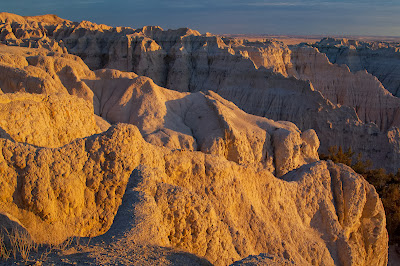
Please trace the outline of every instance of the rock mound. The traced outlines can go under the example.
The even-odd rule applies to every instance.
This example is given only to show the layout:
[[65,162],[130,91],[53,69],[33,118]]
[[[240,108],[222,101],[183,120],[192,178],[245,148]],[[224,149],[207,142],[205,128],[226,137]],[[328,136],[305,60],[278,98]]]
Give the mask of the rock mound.
[[96,72],[98,78],[94,80],[85,80],[86,84],[92,89],[95,95],[95,113],[113,123],[121,122],[137,125],[147,142],[173,149],[196,150],[211,154],[220,155],[232,161],[243,164],[259,163],[271,171],[276,171],[279,176],[306,163],[318,160],[318,153],[319,141],[313,129],[302,134],[294,124],[287,122],[275,122],[269,119],[250,115],[242,111],[233,104],[225,100],[213,92],[181,93],[169,90],[155,85],[151,79],[143,77],[129,78],[122,78],[117,72],[109,70],[102,70]]
[[[79,140],[56,149],[37,148],[2,140],[1,179],[5,186],[1,195],[2,209],[19,219],[36,240],[46,241],[47,232],[52,232],[58,239],[70,235],[98,235],[107,231],[112,224],[126,224],[109,231],[117,238],[107,237],[109,241],[139,242],[145,244],[177,247],[206,258],[216,265],[226,265],[252,254],[264,252],[291,260],[298,264],[387,265],[387,236],[383,207],[373,187],[347,167],[323,161],[303,166],[277,179],[268,171],[260,171],[250,166],[242,166],[218,156],[186,151],[173,151],[146,143],[135,126],[119,125],[102,134]],[[122,215],[115,215],[120,203]]]

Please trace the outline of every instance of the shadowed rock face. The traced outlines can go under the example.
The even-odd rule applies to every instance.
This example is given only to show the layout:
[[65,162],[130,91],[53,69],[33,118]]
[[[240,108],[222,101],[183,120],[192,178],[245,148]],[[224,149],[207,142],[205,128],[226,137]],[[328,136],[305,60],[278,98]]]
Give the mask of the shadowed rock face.
[[[1,176],[3,187],[1,197],[1,210],[18,218],[36,240],[46,241],[46,232],[53,232],[55,239],[61,239],[69,235],[97,235],[107,231],[114,222],[109,233],[117,238],[107,237],[111,241],[133,241],[137,243],[178,247],[206,258],[217,265],[226,265],[249,255],[267,252],[300,264],[331,265],[385,265],[387,258],[387,237],[383,207],[373,187],[347,167],[322,161],[306,165],[277,179],[268,171],[259,171],[250,165],[244,166],[228,161],[224,158],[197,152],[173,151],[146,143],[136,127],[120,124],[104,133],[76,141],[56,149],[36,148],[2,139]],[[121,203],[120,214],[114,217]]]
[[304,47],[292,48],[292,61],[296,72],[295,75],[302,79],[310,80],[315,88],[333,103],[353,107],[361,120],[365,122],[373,122],[384,132],[394,126],[400,126],[400,99],[394,96],[388,91],[383,86],[378,79],[365,71],[360,71],[356,73],[351,73],[347,66],[342,66],[331,64],[325,55],[314,48]]
[[337,64],[346,64],[353,73],[361,70],[365,70],[379,79],[387,90],[391,92],[394,96],[400,97],[400,47],[398,43],[378,42],[366,42],[341,39],[326,38],[312,45],[317,48],[318,48],[320,52],[325,53],[331,62]]

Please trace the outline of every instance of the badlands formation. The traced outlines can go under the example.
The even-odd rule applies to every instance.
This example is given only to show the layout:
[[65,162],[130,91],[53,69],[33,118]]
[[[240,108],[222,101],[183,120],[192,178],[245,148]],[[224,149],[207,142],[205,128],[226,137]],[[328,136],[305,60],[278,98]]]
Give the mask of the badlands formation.
[[370,42],[356,41],[344,39],[325,38],[313,45],[314,47],[318,48],[320,52],[325,53],[326,55],[332,63],[347,65],[352,72],[356,72],[362,70],[366,70],[371,74],[378,78],[385,88],[395,96],[400,97],[400,64],[399,50],[400,46],[398,43],[384,42]]
[[[169,30],[165,31],[158,27],[145,27],[141,29],[122,27],[113,28],[105,25],[99,25],[86,21],[76,23],[52,17],[25,18],[4,13],[0,18],[3,22],[0,37],[1,42],[8,45],[39,48],[44,48],[58,53],[78,55],[91,70],[108,68],[131,72],[151,78],[156,85],[182,92],[214,91],[248,113],[273,119],[294,122],[302,131],[313,127],[321,142],[320,152],[326,153],[330,146],[341,146],[363,154],[365,160],[370,159],[378,169],[382,167],[391,172],[396,172],[400,165],[400,132],[398,128],[400,121],[400,100],[385,89],[379,80],[365,71],[353,73],[345,66],[332,65],[324,54],[311,47],[295,47],[291,49],[277,41],[255,42],[223,38],[207,34],[201,35],[196,31],[188,29]],[[90,91],[86,89],[79,93],[86,94],[86,99],[90,98]]]
[[[288,47],[276,41],[252,42],[222,38],[188,29],[164,30],[158,27],[131,28],[100,25],[85,21],[77,23],[61,19],[53,15],[29,17],[0,13],[0,147],[0,202],[1,222],[11,221],[26,230],[37,243],[59,242],[73,236],[90,237],[104,249],[111,247],[115,250],[153,250],[159,265],[178,263],[177,256],[183,252],[190,264],[243,265],[253,263],[262,265],[387,265],[388,243],[385,214],[381,201],[373,186],[347,166],[319,160],[318,151],[325,152],[330,145],[350,147],[373,161],[375,166],[395,172],[400,166],[400,99],[392,95],[368,70],[354,73],[347,67],[333,64],[317,48],[305,46]],[[95,263],[152,265],[139,256],[123,262],[111,256],[98,258]]]

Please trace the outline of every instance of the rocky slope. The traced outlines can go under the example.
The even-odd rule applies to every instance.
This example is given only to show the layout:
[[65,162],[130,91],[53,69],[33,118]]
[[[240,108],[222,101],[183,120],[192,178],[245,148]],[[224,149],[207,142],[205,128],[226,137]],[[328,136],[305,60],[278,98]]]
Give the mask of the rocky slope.
[[366,42],[343,39],[326,38],[312,45],[317,48],[329,58],[330,62],[338,64],[346,64],[353,73],[361,70],[366,70],[380,80],[386,89],[396,96],[400,98],[400,47],[398,43],[378,42]]
[[100,135],[78,140],[57,149],[36,148],[2,139],[1,178],[3,185],[1,196],[1,210],[17,218],[37,240],[46,241],[50,231],[53,238],[62,238],[68,235],[98,235],[111,228],[103,238],[108,240],[178,247],[206,258],[218,265],[225,265],[252,254],[267,252],[299,264],[330,265],[385,265],[387,261],[387,237],[383,207],[373,187],[347,167],[322,161],[306,165],[277,179],[268,171],[259,171],[250,165],[242,166],[218,156],[195,152],[175,151],[145,143],[137,127],[125,125],[119,125]]

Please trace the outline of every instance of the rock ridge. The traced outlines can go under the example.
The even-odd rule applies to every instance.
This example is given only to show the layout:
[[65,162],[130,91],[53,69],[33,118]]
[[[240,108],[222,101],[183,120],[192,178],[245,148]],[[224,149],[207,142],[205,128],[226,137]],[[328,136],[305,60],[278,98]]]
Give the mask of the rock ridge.
[[104,133],[77,140],[57,149],[38,148],[1,139],[1,182],[5,184],[1,198],[1,210],[17,218],[37,240],[47,241],[45,232],[51,232],[60,239],[69,235],[98,235],[107,231],[113,222],[117,225],[123,223],[127,213],[115,216],[118,208],[129,212],[131,219],[121,238],[118,229],[109,231],[118,238],[106,238],[112,241],[123,241],[180,248],[206,258],[216,265],[226,265],[252,254],[267,252],[300,264],[387,265],[387,237],[383,206],[373,187],[348,167],[322,161],[302,166],[278,179],[268,171],[258,171],[250,166],[242,166],[218,156],[195,152],[171,150],[146,143],[137,128],[131,125],[117,124]]

